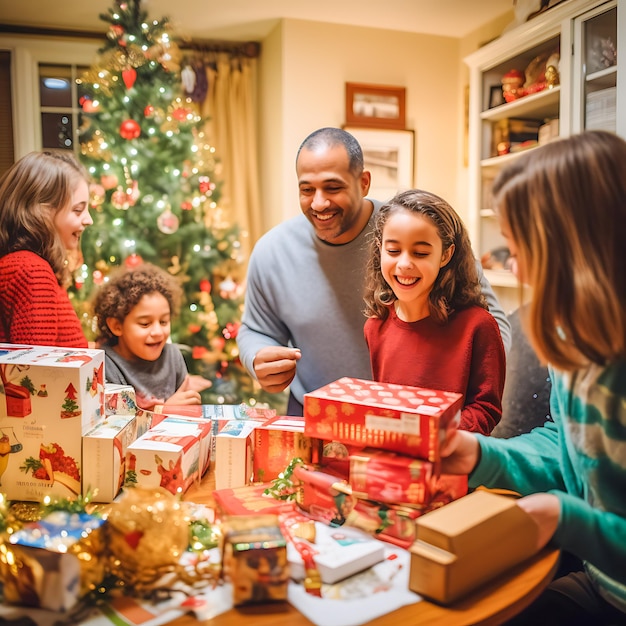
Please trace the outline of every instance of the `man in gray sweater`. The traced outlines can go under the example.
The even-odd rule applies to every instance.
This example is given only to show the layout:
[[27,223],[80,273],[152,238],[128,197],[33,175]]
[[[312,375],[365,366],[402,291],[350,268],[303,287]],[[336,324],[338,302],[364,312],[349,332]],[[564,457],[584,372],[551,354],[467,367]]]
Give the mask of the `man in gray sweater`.
[[[303,395],[344,376],[371,379],[369,354],[364,338],[363,290],[370,232],[373,226],[373,217],[382,203],[366,197],[370,186],[370,172],[364,170],[362,149],[356,139],[343,129],[329,127],[314,131],[301,144],[296,158],[301,214],[276,226],[258,240],[250,258],[242,323],[237,338],[241,361],[266,392],[277,393],[290,386],[288,415],[302,415]],[[510,347],[510,325],[477,261],[483,292],[500,329],[505,348]]]

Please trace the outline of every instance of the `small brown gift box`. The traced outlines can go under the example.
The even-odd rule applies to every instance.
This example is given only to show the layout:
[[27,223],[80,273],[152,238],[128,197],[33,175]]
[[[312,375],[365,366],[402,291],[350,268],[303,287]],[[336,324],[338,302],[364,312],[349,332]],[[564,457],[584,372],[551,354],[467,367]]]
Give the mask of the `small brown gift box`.
[[225,534],[223,563],[225,579],[233,584],[233,602],[235,606],[244,604],[283,601],[287,599],[289,575],[286,541],[282,534],[277,515],[261,515],[257,516],[231,516],[224,521]]

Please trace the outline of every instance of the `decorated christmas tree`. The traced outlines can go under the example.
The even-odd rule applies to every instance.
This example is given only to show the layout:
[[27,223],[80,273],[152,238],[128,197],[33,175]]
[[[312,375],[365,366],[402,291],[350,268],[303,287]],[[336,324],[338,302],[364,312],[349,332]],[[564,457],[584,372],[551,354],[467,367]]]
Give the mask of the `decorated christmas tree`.
[[185,293],[180,315],[172,320],[172,341],[180,345],[191,373],[198,374],[212,381],[212,386],[203,393],[203,402],[210,404],[269,401],[239,363],[236,336],[242,309],[244,273],[237,228],[220,208],[219,159],[204,137],[202,119],[181,85],[180,53],[167,18],[150,20],[138,0],[121,0],[100,17],[107,25],[106,42],[99,52],[98,60],[79,80],[80,100],[83,111],[80,131],[82,159],[94,181],[91,191],[93,225],[84,232],[82,243],[83,257],[70,292],[88,337],[92,339],[96,323],[88,306],[94,290],[118,265],[131,267],[146,261],[164,268],[179,280]]

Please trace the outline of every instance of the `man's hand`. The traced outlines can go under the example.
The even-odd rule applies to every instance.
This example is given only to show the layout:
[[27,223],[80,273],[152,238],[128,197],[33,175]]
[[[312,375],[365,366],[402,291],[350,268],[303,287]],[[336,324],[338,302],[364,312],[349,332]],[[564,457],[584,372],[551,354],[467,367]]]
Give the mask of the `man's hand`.
[[301,353],[299,349],[279,346],[269,346],[261,349],[257,352],[253,364],[255,374],[260,385],[266,392],[273,393],[277,393],[283,391],[292,381],[296,372],[296,363],[301,357]]

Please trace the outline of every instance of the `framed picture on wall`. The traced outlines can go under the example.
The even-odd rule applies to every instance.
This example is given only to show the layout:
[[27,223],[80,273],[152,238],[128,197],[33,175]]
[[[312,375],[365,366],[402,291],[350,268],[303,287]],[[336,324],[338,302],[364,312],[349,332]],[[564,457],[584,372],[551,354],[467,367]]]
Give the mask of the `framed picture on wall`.
[[406,89],[402,87],[352,83],[346,83],[346,125],[351,126],[404,130],[406,124],[405,99]]
[[365,169],[371,171],[371,184],[369,196],[382,201],[390,199],[396,192],[411,188],[414,180],[414,130],[390,130],[363,128],[344,125],[344,129],[355,137],[362,147],[364,157]]

